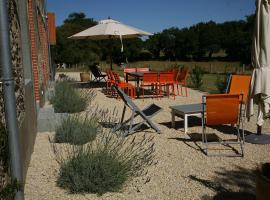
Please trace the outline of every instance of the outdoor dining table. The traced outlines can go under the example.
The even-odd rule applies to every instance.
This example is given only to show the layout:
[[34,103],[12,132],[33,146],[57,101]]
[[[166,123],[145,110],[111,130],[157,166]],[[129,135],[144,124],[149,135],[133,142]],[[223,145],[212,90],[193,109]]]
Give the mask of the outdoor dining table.
[[[126,72],[126,81],[128,84],[129,78],[129,76],[134,77],[136,81],[136,90],[137,98],[139,98],[140,94],[140,84],[139,86],[140,80],[142,80],[145,73],[150,73],[154,71],[148,71],[146,72]],[[167,89],[168,91],[168,86]],[[159,73],[158,71],[157,73]]]

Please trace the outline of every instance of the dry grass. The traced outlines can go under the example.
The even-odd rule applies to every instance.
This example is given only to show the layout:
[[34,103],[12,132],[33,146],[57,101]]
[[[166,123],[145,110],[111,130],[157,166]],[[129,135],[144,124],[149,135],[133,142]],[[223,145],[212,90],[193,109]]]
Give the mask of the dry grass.
[[[127,64],[128,67],[150,67],[152,70],[161,71],[172,68],[172,67],[177,66],[183,66],[188,67],[191,71],[195,66],[199,66],[203,68],[206,72],[213,73],[224,73],[241,72],[242,70],[242,66],[240,62],[228,62],[216,61],[206,62],[184,61],[139,61],[137,62],[132,62]],[[83,71],[87,70],[87,66],[83,65],[74,65],[69,67],[71,67],[72,68],[63,69],[59,69],[56,71],[63,72],[76,72]],[[105,70],[110,68],[110,64],[105,62],[100,62],[100,66],[101,65],[103,70],[105,71]],[[114,64],[113,67],[114,70],[120,70],[120,68]]]

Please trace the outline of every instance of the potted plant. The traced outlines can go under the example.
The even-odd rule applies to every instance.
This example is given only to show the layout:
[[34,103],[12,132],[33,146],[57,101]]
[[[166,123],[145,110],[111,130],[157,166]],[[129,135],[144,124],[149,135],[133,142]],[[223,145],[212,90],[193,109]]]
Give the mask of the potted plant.
[[90,75],[90,73],[88,72],[81,72],[80,74],[80,78],[81,82],[89,82],[91,80]]
[[269,200],[270,198],[270,163],[265,163],[263,164],[262,164],[258,171],[257,177],[256,180],[256,200]]

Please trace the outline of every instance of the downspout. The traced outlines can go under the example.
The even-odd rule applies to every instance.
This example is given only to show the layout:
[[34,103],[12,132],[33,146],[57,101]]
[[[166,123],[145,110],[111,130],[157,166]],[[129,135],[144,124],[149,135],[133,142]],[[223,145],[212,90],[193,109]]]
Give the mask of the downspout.
[[8,4],[8,0],[0,0],[0,66],[2,69],[2,76],[1,80],[3,83],[4,103],[5,109],[5,120],[8,132],[8,140],[9,146],[10,162],[11,176],[13,181],[15,181],[22,186],[17,190],[15,196],[14,200],[24,200],[22,168],[20,150],[19,133],[17,117],[16,110],[16,100],[14,86],[14,80],[12,71],[11,54],[10,42],[9,31]]
[[55,71],[54,66],[52,61],[51,48],[50,42],[49,39],[50,35],[49,37],[48,27],[48,23],[47,8],[47,0],[44,1],[44,2],[46,19],[45,24],[47,36],[48,53],[49,65],[50,72],[49,73],[50,81],[54,81],[55,79]]

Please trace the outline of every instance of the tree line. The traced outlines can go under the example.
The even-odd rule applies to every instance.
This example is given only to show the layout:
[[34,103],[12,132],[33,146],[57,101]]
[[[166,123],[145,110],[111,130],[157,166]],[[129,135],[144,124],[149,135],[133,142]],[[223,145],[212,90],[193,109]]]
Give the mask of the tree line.
[[[199,23],[187,28],[181,28],[173,27],[154,34],[144,41],[140,38],[128,39],[124,39],[124,53],[120,53],[121,45],[119,38],[111,41],[107,40],[96,41],[90,40],[74,40],[67,38],[70,36],[97,24],[95,20],[91,18],[86,18],[85,13],[71,13],[61,26],[57,27],[57,44],[53,48],[55,63],[80,64],[90,64],[98,61],[105,60],[109,61],[109,56],[111,53],[114,63],[126,62],[126,57],[129,62],[147,60],[167,60],[174,61],[181,60],[210,61],[214,59],[218,60],[237,61],[244,63],[250,63],[252,35],[254,25],[255,15],[246,16],[245,20],[231,21],[220,23],[216,23],[212,21]],[[212,56],[219,52],[223,52],[222,56]]]

